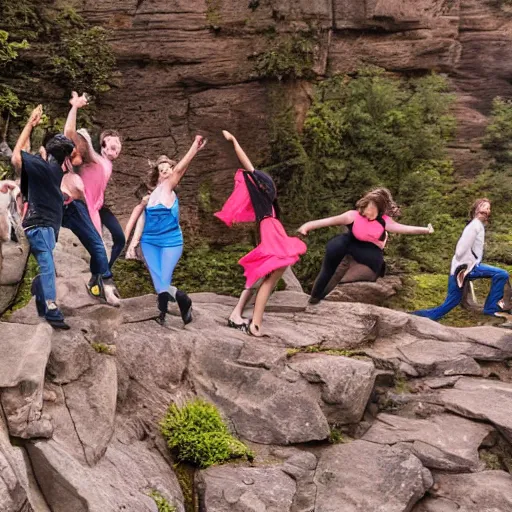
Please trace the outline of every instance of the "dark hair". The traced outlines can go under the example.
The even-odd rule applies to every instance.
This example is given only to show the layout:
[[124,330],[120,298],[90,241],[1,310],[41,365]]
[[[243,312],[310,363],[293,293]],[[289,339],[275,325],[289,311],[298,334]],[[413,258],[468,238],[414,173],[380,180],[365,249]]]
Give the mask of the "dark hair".
[[364,195],[362,198],[357,201],[356,206],[357,210],[362,214],[365,208],[372,202],[376,205],[379,215],[387,215],[394,218],[400,214],[400,209],[393,199],[390,191],[387,188],[381,187],[372,190]]
[[54,157],[61,166],[65,159],[71,155],[75,146],[72,140],[66,137],[62,134],[57,134],[49,140],[45,146],[45,148],[48,154]]
[[104,130],[100,135],[99,141],[101,147],[105,147],[105,138],[110,137],[117,137],[122,144],[122,140],[120,135],[118,131],[114,130]]
[[469,211],[469,214],[470,220],[473,220],[478,209],[483,203],[489,203],[491,206],[491,202],[488,198],[484,197],[476,200],[474,202],[471,207]]
[[58,134],[58,132],[50,131],[46,133],[42,141],[42,143],[41,145],[46,148],[47,143],[54,137]]

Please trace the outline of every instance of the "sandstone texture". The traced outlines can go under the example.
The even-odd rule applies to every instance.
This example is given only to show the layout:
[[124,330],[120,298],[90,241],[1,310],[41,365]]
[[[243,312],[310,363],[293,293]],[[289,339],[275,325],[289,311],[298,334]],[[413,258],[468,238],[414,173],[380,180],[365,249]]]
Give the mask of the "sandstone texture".
[[[259,79],[254,67],[255,59],[272,43],[268,34],[292,34],[312,27],[317,33],[317,42],[313,70],[319,77],[353,72],[362,65],[376,65],[397,73],[423,73],[432,70],[448,74],[457,98],[454,111],[458,121],[458,134],[450,150],[457,169],[468,177],[485,168],[485,156],[478,150],[492,101],[495,96],[509,97],[512,93],[511,19],[502,2],[474,0],[304,0],[241,2],[235,0],[141,1],[84,0],[76,6],[86,18],[109,29],[111,43],[118,59],[118,74],[112,91],[100,99],[97,120],[100,128],[114,127],[123,131],[124,147],[121,157],[115,164],[109,200],[118,214],[127,216],[136,202],[133,193],[148,170],[147,160],[164,153],[174,158],[185,153],[196,131],[210,138],[209,146],[194,162],[182,183],[180,194],[184,227],[199,229],[203,236],[220,241],[241,236],[232,234],[210,215],[227,196],[237,164],[231,151],[221,139],[220,130],[229,127],[256,162],[263,161],[269,152],[268,120],[273,113],[267,83]],[[287,93],[297,107],[299,127],[310,101],[307,89],[301,82],[287,86]],[[205,192],[212,199],[207,209],[202,202]]]

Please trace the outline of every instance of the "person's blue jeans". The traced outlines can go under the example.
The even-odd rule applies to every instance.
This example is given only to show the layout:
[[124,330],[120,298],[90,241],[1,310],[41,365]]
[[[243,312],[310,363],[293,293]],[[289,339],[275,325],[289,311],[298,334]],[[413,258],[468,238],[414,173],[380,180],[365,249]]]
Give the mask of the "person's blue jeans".
[[62,223],[63,227],[70,229],[79,239],[82,244],[90,255],[90,270],[93,275],[100,275],[105,279],[112,278],[112,273],[110,269],[107,253],[102,239],[95,227],[90,217],[87,207],[83,201],[75,200],[64,207],[64,213]]
[[[491,288],[484,305],[483,314],[492,315],[500,310],[498,303],[503,297],[505,285],[509,279],[509,275],[507,271],[493,266],[483,264],[479,264],[474,267],[468,276],[469,281],[484,278],[491,278]],[[416,311],[413,314],[434,320],[438,320],[444,316],[461,302],[463,295],[463,288],[458,288],[455,275],[449,275],[447,296],[443,304],[435,308]]]
[[111,233],[113,244],[111,252],[111,257],[109,263],[109,267],[112,268],[115,262],[121,253],[124,247],[126,242],[123,230],[118,220],[108,207],[103,206],[99,211],[100,218],[102,223]]
[[53,228],[49,227],[34,227],[26,231],[26,236],[29,242],[32,253],[36,259],[41,273],[34,279],[33,288],[35,293],[38,310],[42,311],[47,320],[63,320],[63,316],[59,309],[55,307],[51,309],[47,307],[49,303],[55,303],[56,299],[56,280],[55,267],[53,257],[53,252],[56,242],[55,232]]

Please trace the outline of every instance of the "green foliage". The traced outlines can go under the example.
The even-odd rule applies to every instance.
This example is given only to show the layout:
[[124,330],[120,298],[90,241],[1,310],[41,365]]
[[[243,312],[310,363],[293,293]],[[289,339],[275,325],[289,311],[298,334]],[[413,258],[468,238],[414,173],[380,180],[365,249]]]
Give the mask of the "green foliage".
[[336,426],[332,426],[330,432],[329,439],[328,439],[330,444],[342,444],[346,443],[350,441],[350,439],[348,439],[340,428]]
[[[453,196],[456,184],[451,163],[445,159],[445,145],[454,133],[455,123],[449,111],[453,98],[449,93],[446,80],[435,74],[409,80],[392,78],[378,68],[363,68],[355,77],[337,76],[320,83],[305,120],[303,132],[299,135],[295,126],[293,106],[288,103],[281,90],[274,88],[269,95],[272,112],[276,112],[270,123],[271,157],[267,167],[277,183],[285,224],[297,226],[310,219],[331,216],[353,208],[358,198],[372,187],[383,185],[389,188],[403,208],[402,222],[426,225],[430,222],[442,227],[442,232],[431,237],[392,237],[387,249],[389,264],[403,268],[408,261],[428,270],[446,268],[456,240],[464,224],[445,207],[448,197]],[[312,233],[308,238],[309,251],[295,268],[302,282],[309,286],[318,272],[326,241],[340,230],[325,229]],[[430,248],[437,243],[443,248],[432,255]]]
[[231,435],[215,406],[199,399],[197,399],[181,407],[172,404],[160,424],[161,431],[165,438],[170,449],[176,452],[178,460],[189,462],[201,468],[205,468],[218,463],[222,463],[234,458],[239,458],[245,456],[251,461],[255,455],[241,442]]
[[[42,2],[35,0],[0,0],[0,93],[0,111],[14,117],[19,116],[34,98],[47,96],[49,90],[54,90],[52,97],[58,96],[60,91],[65,98],[72,89],[85,90],[93,94],[99,94],[109,89],[109,82],[115,62],[112,50],[107,40],[107,33],[103,28],[91,26],[71,7],[56,6],[54,1]],[[51,118],[60,118],[68,108],[67,101],[60,106],[50,105],[46,111],[51,111]],[[46,129],[52,129],[59,123],[51,121]],[[18,54],[19,49],[29,50]]]
[[488,150],[495,159],[498,164],[508,164],[512,163],[512,101],[497,96],[493,101],[493,103],[490,122],[486,130],[486,134],[483,143],[483,147]]
[[152,490],[149,494],[150,497],[152,497],[156,504],[159,512],[176,512],[176,507],[172,505],[156,490]]
[[255,70],[259,78],[273,78],[278,80],[300,78],[312,78],[314,74],[312,69],[314,62],[315,49],[317,45],[317,41],[315,35],[311,32],[304,32],[291,35],[277,35],[273,34],[269,38],[266,50],[257,57],[255,63]]
[[18,50],[28,49],[29,45],[25,39],[21,42],[8,42],[9,34],[5,31],[0,29],[0,67],[5,65],[9,62],[17,58],[18,54]]
[[92,342],[94,343],[91,343],[92,348],[97,352],[101,354],[101,353],[109,355],[112,355],[112,349],[109,345],[102,343]]
[[399,373],[398,372],[395,376],[394,383],[395,384],[394,391],[398,394],[406,394],[411,393],[411,388],[406,378],[403,374]]
[[96,93],[107,92],[110,88],[108,83],[115,61],[115,57],[107,41],[107,31],[101,27],[92,27],[92,28],[69,32],[59,43],[58,52],[51,60],[56,78],[67,83],[74,89]]

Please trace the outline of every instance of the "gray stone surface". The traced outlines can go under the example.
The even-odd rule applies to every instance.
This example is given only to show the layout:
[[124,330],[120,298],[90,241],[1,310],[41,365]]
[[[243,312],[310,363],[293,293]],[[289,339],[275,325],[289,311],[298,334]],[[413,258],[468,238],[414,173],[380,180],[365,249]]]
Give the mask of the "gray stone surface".
[[412,512],[507,512],[512,509],[512,476],[504,471],[486,471],[481,473],[451,474],[434,473],[435,485],[426,497],[414,508]]
[[321,452],[314,480],[318,488],[315,512],[402,512],[409,511],[431,486],[433,482],[431,473],[425,468],[417,457],[407,450],[359,440],[330,447]]
[[405,446],[409,446],[411,450],[422,462],[427,468],[461,472],[475,471],[483,469],[483,465],[479,459],[478,449],[485,437],[494,429],[490,426],[480,423],[476,423],[458,416],[447,414],[432,416],[427,419],[413,419],[382,413],[377,416],[376,421],[362,439],[368,441],[384,444],[394,445],[400,443]]

